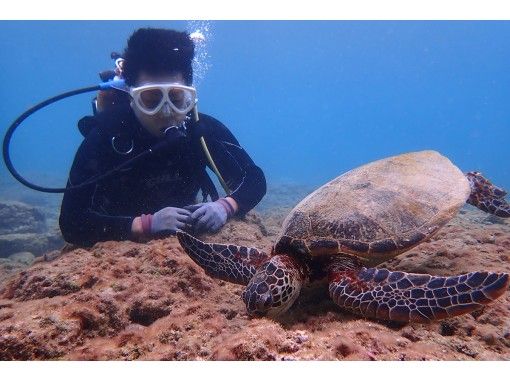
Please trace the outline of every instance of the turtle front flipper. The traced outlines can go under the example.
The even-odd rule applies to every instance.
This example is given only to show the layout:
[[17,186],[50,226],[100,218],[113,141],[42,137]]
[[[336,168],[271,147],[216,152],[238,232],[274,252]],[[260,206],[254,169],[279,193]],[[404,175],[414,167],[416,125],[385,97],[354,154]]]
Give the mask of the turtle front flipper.
[[480,172],[467,172],[466,176],[469,182],[471,189],[471,194],[466,202],[484,211],[500,217],[510,217],[510,204],[504,199],[507,194],[506,191],[494,185],[488,180],[482,176]]
[[491,302],[502,295],[508,287],[509,281],[509,275],[504,273],[474,272],[458,276],[446,277],[439,277],[422,274],[413,274],[401,272],[392,272],[385,269],[363,268],[359,270],[351,270],[339,271],[330,273],[329,293],[336,304],[364,317],[405,322],[417,322],[421,323],[448,318],[474,311]]
[[185,252],[189,255],[192,260],[204,269],[207,274],[213,277],[234,283],[243,285],[247,285],[250,280],[255,274],[258,267],[265,261],[269,259],[268,255],[254,248],[232,245],[209,243],[203,242],[184,232],[179,230],[176,234],[179,241]]

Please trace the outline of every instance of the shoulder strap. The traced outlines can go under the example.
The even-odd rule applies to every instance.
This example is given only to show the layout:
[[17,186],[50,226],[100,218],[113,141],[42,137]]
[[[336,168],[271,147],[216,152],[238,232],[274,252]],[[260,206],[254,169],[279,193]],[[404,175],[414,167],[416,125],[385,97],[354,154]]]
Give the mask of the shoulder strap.
[[95,116],[85,116],[79,120],[78,124],[78,128],[83,137],[86,137],[92,130],[98,126],[98,124],[97,120]]
[[96,122],[100,132],[111,144],[113,150],[117,153],[123,155],[129,154],[133,151],[134,137],[136,133],[136,122],[133,120],[134,116],[130,111],[130,107],[123,104],[119,104],[100,112],[95,116],[97,120]]

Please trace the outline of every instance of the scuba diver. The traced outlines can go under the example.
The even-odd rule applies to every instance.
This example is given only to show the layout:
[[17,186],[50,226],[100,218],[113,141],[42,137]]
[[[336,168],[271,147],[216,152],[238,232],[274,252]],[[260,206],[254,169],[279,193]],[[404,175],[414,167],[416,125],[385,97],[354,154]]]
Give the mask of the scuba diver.
[[[123,79],[126,87],[101,90],[96,98],[94,116],[86,116],[79,121],[79,129],[85,137],[74,158],[62,203],[59,221],[64,240],[73,244],[89,246],[99,241],[111,240],[144,239],[174,233],[178,229],[196,232],[216,232],[234,215],[242,216],[254,207],[266,193],[266,180],[263,172],[253,161],[226,126],[212,117],[197,111],[196,91],[192,84],[192,63],[195,47],[194,42],[187,33],[168,29],[140,28],[132,34],[122,55],[115,56],[117,68],[114,73],[101,73],[102,80]],[[220,199],[217,189],[206,171],[206,166],[215,172],[227,195]],[[196,203],[199,190],[202,194],[202,202]],[[113,172],[106,176],[101,174]]]

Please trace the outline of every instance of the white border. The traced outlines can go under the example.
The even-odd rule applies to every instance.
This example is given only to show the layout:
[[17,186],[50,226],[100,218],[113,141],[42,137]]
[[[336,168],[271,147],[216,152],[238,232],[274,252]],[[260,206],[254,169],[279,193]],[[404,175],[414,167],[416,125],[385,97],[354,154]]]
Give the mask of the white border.
[[316,0],[309,1],[257,0],[248,1],[244,0],[147,0],[141,1],[119,0],[84,0],[68,2],[61,0],[28,0],[23,1],[4,1],[0,18],[5,19],[30,20],[61,20],[65,19],[78,20],[197,20],[201,19],[218,20],[294,20],[298,19],[315,20],[373,20],[377,19],[392,20],[404,19],[417,20],[435,19],[440,20],[486,20],[490,19],[503,20],[510,18],[510,5],[508,0]]
[[510,368],[509,362],[474,362],[367,362],[313,362],[309,361],[289,362],[157,362],[153,361],[135,362],[54,362],[0,362],[0,369],[3,378],[30,378],[59,380],[100,379],[150,379],[154,378],[183,379],[259,380],[264,379],[338,379],[343,380],[361,378],[382,380],[411,378],[417,380],[460,378],[464,380],[479,379],[488,374],[494,377],[507,373]]
[[[337,1],[315,0],[306,2],[307,6],[298,6],[296,0],[292,3],[274,0],[237,1],[215,0],[162,1],[148,0],[141,2],[125,0],[121,2],[90,0],[74,1],[71,6],[64,1],[48,0],[32,1],[8,1],[3,4],[1,19],[34,20],[62,20],[66,19],[87,20],[183,20],[187,19],[240,20],[316,19],[363,20],[383,19],[390,20],[402,19],[421,20],[433,19],[440,20],[484,20],[493,19],[502,20],[510,18],[508,1],[485,0],[481,1],[466,0],[462,1],[368,0]],[[48,374],[52,380],[63,379],[117,378],[125,379],[154,377],[154,372],[165,378],[196,378],[249,379],[308,378],[336,378],[341,379],[362,378],[377,379],[410,377],[414,380],[423,379],[456,377],[465,380],[510,373],[509,362],[494,362],[398,363],[394,362],[376,363],[347,362],[335,363],[302,362],[296,363],[169,363],[147,362],[130,363],[50,362],[29,363],[25,362],[10,363],[2,362],[0,366],[1,378],[41,378]]]

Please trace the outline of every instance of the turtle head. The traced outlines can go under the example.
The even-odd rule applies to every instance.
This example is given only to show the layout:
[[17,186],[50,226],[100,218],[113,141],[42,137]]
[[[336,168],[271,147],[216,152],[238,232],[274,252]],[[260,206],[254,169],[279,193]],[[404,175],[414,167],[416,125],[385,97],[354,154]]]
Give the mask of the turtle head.
[[300,264],[294,259],[289,256],[283,255],[279,255],[273,257],[259,267],[256,273],[249,282],[242,296],[247,308],[248,314],[252,316],[261,317],[265,316],[274,317],[287,311],[292,305],[298,296],[305,277],[304,271]]

